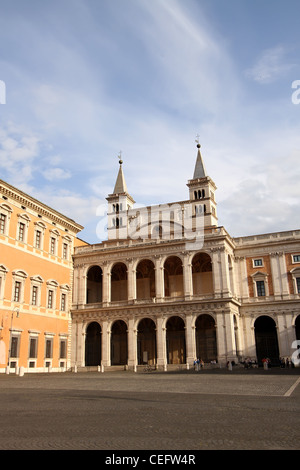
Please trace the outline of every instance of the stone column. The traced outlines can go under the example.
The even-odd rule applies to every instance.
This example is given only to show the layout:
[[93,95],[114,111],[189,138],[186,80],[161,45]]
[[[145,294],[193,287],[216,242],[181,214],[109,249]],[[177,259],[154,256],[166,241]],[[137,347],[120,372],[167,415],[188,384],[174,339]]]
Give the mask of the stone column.
[[167,365],[166,348],[166,328],[164,324],[164,319],[160,316],[157,320],[157,328],[156,332],[157,346],[157,363],[158,367],[164,367]]
[[109,323],[106,319],[102,324],[102,365],[105,367],[109,367],[111,364],[111,323]]
[[161,255],[159,255],[155,257],[155,280],[156,296],[157,301],[161,301],[164,296],[164,269],[162,263],[162,259]]
[[244,257],[237,257],[236,260],[238,265],[236,281],[239,287],[239,296],[243,299],[248,299],[249,297],[248,277],[247,273],[246,258]]
[[111,265],[106,262],[104,262],[102,267],[103,277],[102,275],[103,283],[103,294],[102,298],[103,304],[104,306],[111,302]]
[[193,295],[192,280],[192,265],[190,260],[190,256],[189,252],[184,252],[183,261],[183,279],[184,295],[186,299],[186,300]]
[[131,258],[127,261],[129,261],[129,264],[127,272],[128,292],[128,301],[132,301],[136,299],[136,270],[134,267],[132,258]]
[[79,265],[75,268],[74,273],[74,277],[75,279],[74,286],[73,303],[79,305],[84,305],[86,302],[86,280],[87,276],[84,274],[85,270],[85,266],[83,265]]
[[280,300],[280,299],[289,297],[289,292],[288,279],[285,258],[283,252],[274,252],[270,254],[270,258],[271,270],[273,284],[274,294],[275,300]]
[[233,315],[231,311],[225,311],[224,316],[225,325],[225,329],[224,334],[225,332],[226,348],[226,353],[227,361],[233,361],[237,362],[237,357],[236,344],[235,335],[234,324]]
[[85,336],[83,330],[83,325],[82,320],[78,319],[72,322],[72,336],[71,340],[72,344],[71,353],[71,367],[79,367],[84,366],[84,344]]
[[213,277],[214,293],[215,298],[219,298],[221,297],[222,283],[221,285],[222,276],[221,263],[219,255],[220,253],[220,249],[218,248],[212,248],[211,250],[212,264]]
[[219,364],[224,366],[226,362],[226,350],[225,331],[225,326],[222,312],[220,312],[216,314],[216,330],[217,346],[218,360]]
[[186,316],[185,330],[186,348],[186,363],[190,366],[192,366],[196,357],[196,343],[195,332],[195,328],[194,324],[192,327],[193,320],[193,316],[194,315],[190,314]]
[[220,260],[221,266],[222,286],[222,296],[227,296],[229,295],[230,287],[229,270],[228,263],[228,254],[225,249],[225,247],[220,247]]
[[137,364],[137,330],[135,327],[135,322],[134,318],[130,319],[129,318],[128,333],[128,366],[129,368],[134,369]]

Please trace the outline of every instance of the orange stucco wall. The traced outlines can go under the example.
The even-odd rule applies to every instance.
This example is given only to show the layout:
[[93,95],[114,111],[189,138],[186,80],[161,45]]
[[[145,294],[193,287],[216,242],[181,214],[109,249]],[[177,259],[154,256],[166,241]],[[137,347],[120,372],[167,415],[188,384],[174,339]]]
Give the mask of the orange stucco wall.
[[[76,237],[77,230],[74,222],[74,230],[70,229],[73,222],[63,216],[60,220],[56,213],[52,220],[49,211],[45,217],[45,209],[39,217],[36,209],[38,205],[26,207],[18,202],[15,196],[0,200],[0,213],[6,214],[6,231],[0,235],[0,371],[7,367],[8,358],[19,367],[27,368],[34,363],[34,369],[42,370],[49,363],[53,369],[59,368],[62,363],[66,365],[68,359],[70,316],[72,280],[73,274],[72,259],[73,247],[87,244]],[[32,305],[32,296],[33,278],[38,279],[39,298],[38,305]],[[21,272],[21,296],[18,302],[14,302],[14,291],[15,281],[20,279],[17,274]],[[18,338],[18,352],[14,359],[10,351],[10,343],[12,335]],[[18,225],[21,220],[26,226],[26,234],[24,242],[18,240]],[[37,338],[36,357],[29,357],[30,338]],[[40,248],[36,248],[35,233],[37,228],[43,232],[43,243]],[[48,308],[48,289],[55,291],[55,301],[52,308]],[[55,255],[50,254],[50,236],[56,236],[56,246]],[[45,357],[47,339],[52,341],[52,353],[50,358]],[[66,357],[60,357],[60,341],[65,341],[66,349]],[[63,242],[68,244],[67,260],[63,257]],[[63,292],[66,300],[65,308],[61,309],[61,296]],[[52,288],[46,283],[54,280]]]

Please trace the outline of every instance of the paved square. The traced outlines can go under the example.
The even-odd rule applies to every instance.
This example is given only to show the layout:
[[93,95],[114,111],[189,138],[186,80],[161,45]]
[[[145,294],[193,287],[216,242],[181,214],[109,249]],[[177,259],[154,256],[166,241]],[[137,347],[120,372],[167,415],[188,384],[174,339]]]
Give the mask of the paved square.
[[43,374],[27,374],[22,377],[0,375],[1,421],[0,428],[0,449],[63,450],[177,450],[252,449],[299,449],[300,378],[298,369],[276,369],[268,371],[239,369],[231,372],[226,370],[139,373],[126,372]]

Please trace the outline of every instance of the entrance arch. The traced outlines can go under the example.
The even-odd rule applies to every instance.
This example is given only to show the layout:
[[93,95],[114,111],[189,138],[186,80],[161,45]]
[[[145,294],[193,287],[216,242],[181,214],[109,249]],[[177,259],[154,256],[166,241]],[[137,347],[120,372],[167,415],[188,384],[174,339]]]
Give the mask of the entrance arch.
[[168,319],[166,326],[166,333],[167,355],[167,364],[182,364],[186,363],[186,355],[185,332],[185,325],[183,320],[178,316],[173,316]]
[[157,355],[156,352],[156,327],[153,319],[145,318],[140,321],[138,325],[137,346],[138,364],[149,364],[153,365],[156,364]]
[[206,362],[217,361],[217,350],[216,331],[216,327],[214,318],[210,315],[206,314],[202,314],[197,317],[195,325],[196,339],[196,352],[197,358]]
[[183,282],[183,271],[182,262],[180,258],[176,256],[172,256],[167,258],[164,264],[164,279],[165,297],[179,297],[184,295]]
[[97,303],[102,302],[102,269],[98,266],[93,266],[91,267],[90,267],[87,273],[86,297],[86,303]]
[[276,324],[274,320],[271,317],[263,315],[258,317],[255,321],[254,325],[255,331],[255,337],[257,360],[259,365],[263,364],[262,363],[262,359],[266,358],[270,359],[272,365],[279,365],[279,351]]
[[86,332],[85,347],[85,366],[97,366],[101,364],[101,328],[98,322],[93,322],[88,325]]
[[126,365],[128,357],[128,351],[127,342],[128,344],[127,335],[127,326],[125,322],[121,320],[118,320],[113,323],[111,330],[111,365]]

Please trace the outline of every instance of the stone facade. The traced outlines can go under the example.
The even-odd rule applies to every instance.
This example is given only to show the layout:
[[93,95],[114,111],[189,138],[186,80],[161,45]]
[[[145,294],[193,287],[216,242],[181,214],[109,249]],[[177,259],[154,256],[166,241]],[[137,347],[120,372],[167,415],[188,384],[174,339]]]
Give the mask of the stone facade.
[[127,191],[121,160],[114,192],[108,196],[108,240],[101,243],[75,248],[72,320],[72,367],[123,365],[133,369],[142,364],[150,364],[159,368],[166,368],[174,364],[192,366],[197,358],[207,363],[225,364],[229,361],[240,362],[250,358],[260,364],[268,356],[275,365],[280,357],[295,358],[295,340],[299,340],[300,304],[300,230],[236,238],[232,238],[223,227],[218,227],[215,195],[216,185],[206,173],[199,146],[194,175],[188,183],[189,200],[165,205],[134,209],[134,201]]

